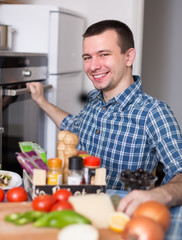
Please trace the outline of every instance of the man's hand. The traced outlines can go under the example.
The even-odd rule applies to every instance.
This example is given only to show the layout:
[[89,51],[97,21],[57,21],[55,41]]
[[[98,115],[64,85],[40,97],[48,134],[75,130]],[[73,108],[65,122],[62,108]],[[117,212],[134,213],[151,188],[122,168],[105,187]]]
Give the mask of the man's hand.
[[124,212],[130,216],[134,213],[135,209],[142,203],[151,200],[160,202],[165,205],[170,207],[182,204],[182,186],[181,188],[182,182],[182,175],[181,173],[172,178],[170,182],[168,183],[152,189],[150,190],[134,190],[130,192],[127,196],[122,199],[121,200],[118,206],[117,210],[120,211]]
[[130,192],[127,196],[122,199],[121,200],[118,206],[117,210],[123,212],[124,212],[131,217],[137,207],[142,203],[151,200],[156,200],[156,198],[155,194],[152,194],[151,191],[147,190],[134,190]]
[[26,82],[26,87],[29,88],[32,98],[38,105],[41,105],[45,100],[44,94],[44,90],[42,84],[43,83],[37,82],[28,82],[27,84]]

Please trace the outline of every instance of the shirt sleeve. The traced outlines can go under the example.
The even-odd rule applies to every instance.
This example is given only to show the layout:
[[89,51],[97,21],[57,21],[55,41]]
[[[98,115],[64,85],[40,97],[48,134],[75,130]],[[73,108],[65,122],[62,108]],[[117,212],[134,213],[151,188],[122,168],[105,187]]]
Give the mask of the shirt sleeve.
[[66,130],[74,133],[78,135],[79,135],[79,131],[80,127],[78,126],[80,126],[79,115],[74,116],[72,115],[68,115],[68,116],[64,118],[60,126],[60,130]]
[[175,175],[182,172],[182,137],[181,133],[180,128],[175,118],[173,113],[167,104],[163,103],[164,102],[160,102],[148,112],[148,116],[146,121],[147,131],[152,148],[155,149],[157,156],[158,160],[163,163],[165,176],[162,183],[166,183],[172,179]]

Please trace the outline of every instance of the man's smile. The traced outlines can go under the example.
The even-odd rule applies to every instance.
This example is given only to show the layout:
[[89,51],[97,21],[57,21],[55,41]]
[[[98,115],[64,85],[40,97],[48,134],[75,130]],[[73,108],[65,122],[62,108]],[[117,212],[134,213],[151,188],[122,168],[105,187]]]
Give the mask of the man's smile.
[[98,81],[98,80],[102,80],[108,73],[109,72],[100,74],[94,75],[92,75],[94,79]]

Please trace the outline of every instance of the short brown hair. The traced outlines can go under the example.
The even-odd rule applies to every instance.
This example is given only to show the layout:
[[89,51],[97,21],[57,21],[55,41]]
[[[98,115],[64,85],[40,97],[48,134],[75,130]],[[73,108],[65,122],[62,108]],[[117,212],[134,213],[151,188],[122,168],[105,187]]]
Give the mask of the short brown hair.
[[83,35],[83,38],[89,37],[100,34],[108,30],[113,30],[117,32],[119,42],[118,43],[121,49],[121,53],[126,53],[127,50],[131,48],[134,48],[134,41],[133,34],[131,30],[125,23],[115,20],[104,20],[99,22],[98,22],[89,26]]

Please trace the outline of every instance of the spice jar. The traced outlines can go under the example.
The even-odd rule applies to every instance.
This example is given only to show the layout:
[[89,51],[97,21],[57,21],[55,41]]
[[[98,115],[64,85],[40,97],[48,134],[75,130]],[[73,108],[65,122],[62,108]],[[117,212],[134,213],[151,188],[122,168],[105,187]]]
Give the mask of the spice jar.
[[86,184],[95,184],[94,182],[95,174],[95,170],[100,167],[100,165],[101,159],[99,157],[93,156],[89,156],[84,159],[84,177]]
[[83,158],[82,158],[78,156],[71,156],[73,157],[69,157],[69,165],[68,169],[69,167],[68,178],[68,185],[79,185],[83,183]]
[[52,159],[48,159],[48,167],[47,180],[47,184],[50,185],[58,185],[62,184],[62,160],[59,158],[50,158]]

